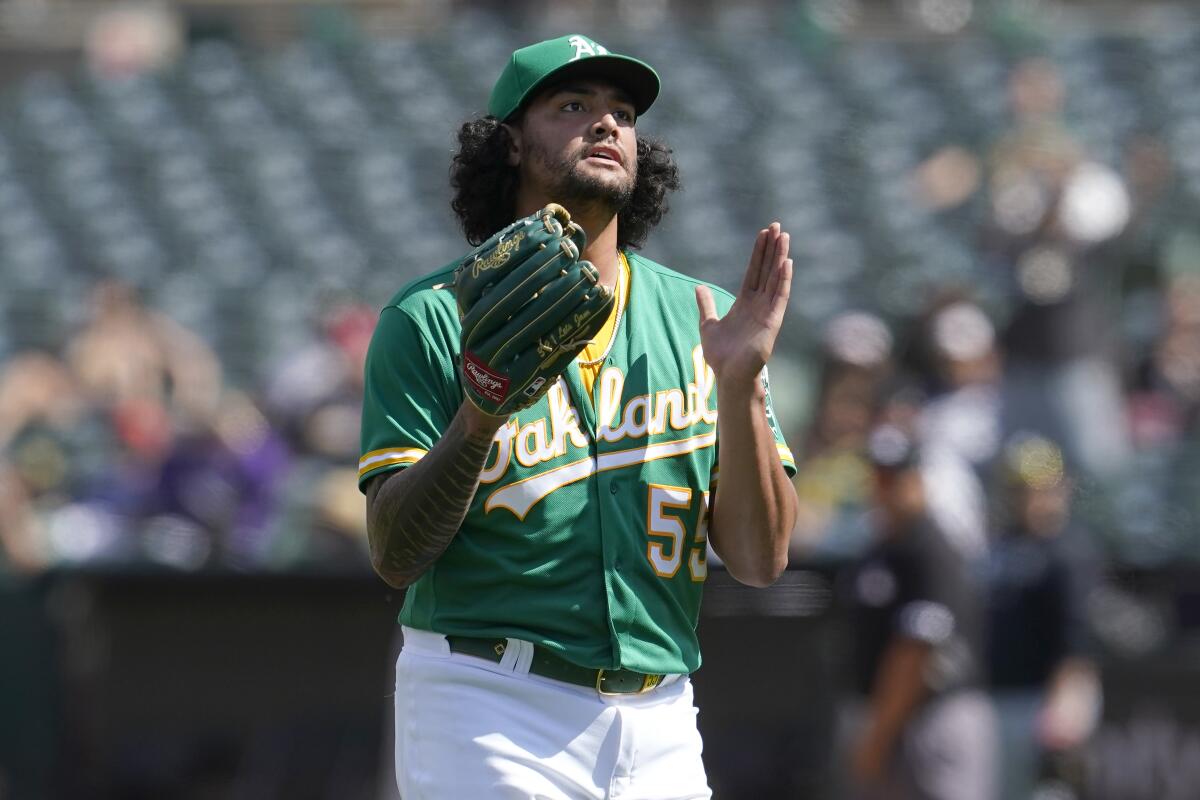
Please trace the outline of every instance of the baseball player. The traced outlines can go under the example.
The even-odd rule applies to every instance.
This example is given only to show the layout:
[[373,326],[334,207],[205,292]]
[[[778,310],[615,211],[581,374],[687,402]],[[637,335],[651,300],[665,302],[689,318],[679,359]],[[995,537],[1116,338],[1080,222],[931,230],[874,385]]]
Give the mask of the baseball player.
[[360,467],[374,568],[391,586],[408,588],[400,616],[404,645],[396,666],[396,772],[405,798],[709,798],[689,675],[701,662],[695,630],[710,543],[734,578],[765,587],[782,572],[798,502],[789,478],[795,466],[771,412],[766,368],[787,304],[792,269],[788,235],[775,223],[759,232],[737,297],[649,261],[634,251],[665,212],[664,198],[679,184],[669,149],[635,130],[659,92],[659,77],[650,66],[575,34],[515,50],[494,85],[486,115],[463,124],[452,168],[453,205],[474,252],[401,289],[383,310],[367,356]]
[[965,556],[938,527],[929,513],[919,443],[899,426],[884,423],[871,432],[867,445],[877,517],[877,538],[845,581],[854,638],[856,688],[866,700],[865,709],[847,708],[849,718],[864,710],[852,756],[852,774],[858,785],[849,795],[859,800],[993,800],[996,737],[994,711],[989,697],[981,690],[982,642],[982,599]]

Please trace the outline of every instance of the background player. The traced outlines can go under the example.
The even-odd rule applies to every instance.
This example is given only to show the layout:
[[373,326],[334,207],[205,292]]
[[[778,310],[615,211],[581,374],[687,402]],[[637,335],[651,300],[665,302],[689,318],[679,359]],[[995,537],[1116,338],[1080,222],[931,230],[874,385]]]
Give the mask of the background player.
[[893,424],[877,426],[869,438],[866,451],[872,466],[873,490],[878,516],[878,536],[846,583],[855,641],[856,678],[867,705],[852,756],[852,769],[857,785],[852,796],[866,800],[990,800],[994,795],[995,719],[990,701],[980,689],[982,659],[981,598],[963,555],[930,518],[917,443],[909,434]]
[[[795,467],[772,415],[765,370],[786,308],[791,278],[788,235],[775,223],[758,234],[737,299],[633,253],[665,212],[664,196],[678,185],[669,149],[635,134],[635,121],[658,96],[658,76],[643,62],[613,54],[584,36],[566,36],[515,51],[493,89],[487,117],[463,125],[453,171],[454,206],[469,240],[476,244],[503,226],[552,202],[563,204],[588,235],[585,252],[617,299],[610,323],[537,404],[508,418],[488,416],[463,399],[458,377],[459,321],[453,293],[444,289],[456,263],[402,289],[383,312],[367,360],[360,484],[366,493],[373,564],[390,585],[409,588],[401,615],[406,643],[397,665],[397,776],[402,795],[409,797],[608,797],[634,784],[644,797],[708,797],[688,674],[701,664],[695,632],[708,539],[735,578],[754,585],[769,585],[783,569],[798,502],[787,475]],[[717,491],[718,443],[724,476]]]

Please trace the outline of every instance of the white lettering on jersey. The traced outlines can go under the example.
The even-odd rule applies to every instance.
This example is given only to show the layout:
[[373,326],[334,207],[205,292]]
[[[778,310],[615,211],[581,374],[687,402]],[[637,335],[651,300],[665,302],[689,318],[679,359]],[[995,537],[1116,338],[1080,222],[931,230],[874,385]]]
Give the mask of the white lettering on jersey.
[[[680,432],[698,424],[715,425],[718,411],[709,405],[715,388],[715,374],[705,361],[699,345],[692,352],[693,379],[684,389],[674,388],[632,397],[622,405],[625,376],[618,367],[607,367],[597,381],[598,438],[611,443],[663,434],[669,428]],[[550,415],[521,424],[514,416],[494,435],[495,460],[480,473],[481,484],[495,483],[505,475],[514,457],[519,465],[529,468],[563,457],[572,449],[581,450],[588,446],[587,436],[581,428],[578,412],[571,404],[565,384],[561,376],[547,393]],[[501,506],[509,508],[521,517],[549,491],[588,476],[597,469],[588,469],[589,459],[564,465],[496,490],[485,503],[486,510]],[[666,442],[601,455],[600,471],[648,460],[637,454],[668,452],[657,448],[674,445],[678,442]],[[627,464],[621,458],[632,458]]]
[[683,392],[677,388],[656,392],[649,423],[647,427],[647,435],[654,435],[666,432],[668,424],[677,430],[687,427],[687,413],[686,404]]
[[561,378],[548,392],[551,427],[553,438],[552,458],[562,457],[567,451],[566,439],[569,438],[574,448],[585,448],[588,443],[587,437],[580,428],[578,413],[570,403]]
[[484,504],[485,512],[498,508],[507,508],[521,521],[539,501],[557,489],[604,471],[626,467],[659,459],[678,456],[713,446],[716,442],[716,431],[680,440],[655,443],[627,450],[600,454],[597,459],[587,458],[564,465],[500,488],[490,494]]
[[517,460],[522,466],[531,467],[554,458],[554,452],[552,444],[547,438],[545,419],[540,419],[520,427],[518,436],[516,452]]
[[492,483],[500,479],[509,467],[513,439],[518,435],[518,424],[516,419],[511,419],[494,435],[494,446],[497,454],[494,463],[489,467],[485,467],[480,476],[481,484]]
[[[674,430],[684,430],[698,423],[716,424],[717,410],[708,406],[715,387],[715,373],[704,359],[701,347],[697,345],[692,354],[694,380],[686,385],[686,395],[677,388],[657,392],[653,395],[641,395],[631,398],[622,409],[621,402],[625,377],[617,367],[607,367],[601,375],[599,383],[598,424],[597,435],[605,441],[616,442],[626,438],[639,438],[651,433],[664,433],[667,420]],[[612,427],[614,418],[618,420],[617,428]]]
[[624,375],[618,367],[608,367],[603,370],[599,379],[599,386],[594,389],[600,393],[597,405],[598,433],[600,438],[608,439],[611,433],[610,424],[614,417],[618,415],[624,383]]
[[641,395],[633,398],[626,404],[621,425],[614,433],[618,438],[637,438],[644,437],[647,433],[650,411],[650,395]]

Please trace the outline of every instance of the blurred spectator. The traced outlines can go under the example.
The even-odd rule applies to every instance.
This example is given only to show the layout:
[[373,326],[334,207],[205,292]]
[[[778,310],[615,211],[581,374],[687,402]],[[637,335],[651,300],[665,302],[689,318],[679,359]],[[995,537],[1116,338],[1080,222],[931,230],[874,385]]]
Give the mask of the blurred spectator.
[[934,377],[933,396],[923,411],[919,423],[922,440],[927,447],[937,449],[944,448],[962,457],[982,476],[989,473],[1001,442],[1001,392],[1002,366],[993,325],[981,308],[968,300],[953,299],[938,304],[928,316],[923,333]]
[[1138,367],[1129,400],[1130,424],[1135,443],[1140,447],[1147,448],[1174,443],[1200,427],[1200,272],[1177,277],[1168,283],[1163,297],[1164,313],[1163,327],[1144,360]]
[[980,307],[965,299],[951,297],[936,302],[919,329],[931,379],[932,396],[920,410],[914,426],[921,444],[923,469],[931,512],[946,536],[970,559],[983,557],[987,546],[987,502],[983,482],[996,455],[1002,435],[1002,367],[993,325]]
[[1109,168],[1091,160],[1061,118],[1065,89],[1055,67],[1049,60],[1031,59],[1016,66],[1010,78],[1010,97],[1015,127],[996,142],[988,156],[988,193],[990,216],[982,244],[987,254],[1001,263],[1012,277],[1018,303],[1003,337],[1008,360],[1005,411],[1011,429],[1033,429],[1067,443],[1069,456],[1094,475],[1111,474],[1121,463],[1127,448],[1115,359],[1118,277],[1098,256],[1096,246],[1120,233],[1129,221],[1130,198],[1121,178]]
[[929,211],[939,212],[959,207],[969,200],[978,190],[982,181],[982,171],[979,162],[972,153],[958,145],[948,145],[937,150],[916,168],[912,176],[914,195]]
[[293,448],[302,454],[314,456],[342,465],[357,464],[359,425],[364,360],[367,347],[379,313],[363,304],[340,302],[323,311],[317,325],[317,336],[284,356],[268,380],[266,391],[266,402],[272,416],[281,422]]
[[[0,374],[0,564],[9,570],[31,572],[59,563],[148,560],[177,568],[195,569],[216,564],[253,568],[295,564],[311,530],[326,530],[363,565],[359,522],[352,521],[337,485],[355,487],[357,412],[355,352],[361,350],[363,324],[344,314],[333,321],[328,333],[348,361],[341,380],[330,382],[328,372],[317,378],[355,409],[341,425],[330,412],[305,440],[312,451],[340,465],[342,481],[318,476],[292,494],[305,498],[305,515],[289,518],[279,512],[284,482],[293,475],[287,446],[251,396],[223,387],[219,362],[210,348],[190,331],[141,304],[131,287],[104,281],[94,289],[91,315],[66,347],[67,363],[46,354],[25,354],[8,362]],[[353,559],[334,559],[343,566]]]
[[220,363],[211,348],[192,332],[162,314],[144,307],[133,288],[113,280],[99,283],[92,293],[91,318],[67,346],[67,359],[88,401],[111,411],[126,431],[131,444],[141,449],[162,452],[166,444],[159,419],[177,413],[183,420],[211,419],[217,407],[222,387]]
[[244,569],[366,569],[365,530],[356,472],[363,359],[377,313],[354,303],[333,303],[321,319],[316,338],[292,354],[269,387],[263,405],[249,394],[224,385],[219,361],[210,347],[191,331],[142,304],[132,287],[106,280],[94,288],[89,316],[65,347],[66,361],[45,353],[25,353],[4,364],[0,380],[0,570],[32,573],[60,563],[149,562],[189,570],[221,565]]
[[143,305],[134,288],[115,280],[100,281],[92,290],[89,317],[65,346],[66,360],[80,395],[101,428],[90,444],[103,467],[82,476],[51,512],[48,532],[60,559],[66,561],[127,560],[143,558],[143,544],[150,544],[145,553],[155,559],[157,540],[152,534],[145,543],[139,541],[139,524],[155,515],[161,500],[157,495],[167,460],[189,446],[218,415],[223,388],[220,364],[214,352],[199,337],[167,317]]
[[160,69],[170,64],[178,55],[182,42],[182,24],[174,8],[168,3],[139,3],[115,4],[101,9],[95,16],[86,38],[86,54],[91,68],[98,76],[111,79],[126,77]]
[[1132,136],[1124,148],[1123,173],[1130,197],[1130,222],[1119,236],[1103,247],[1105,256],[1114,260],[1123,269],[1122,291],[1127,292],[1140,289],[1160,290],[1160,263],[1182,219],[1184,227],[1190,227],[1190,222],[1181,211],[1176,201],[1177,177],[1167,147],[1155,132],[1147,132]]
[[1087,532],[1072,522],[1069,512],[1071,483],[1065,473],[1062,454],[1054,444],[1039,436],[1016,437],[1006,448],[1002,470],[1009,517],[991,552],[989,579],[988,667],[1001,722],[1003,800],[1025,800],[1032,796],[1039,776],[1057,781],[1067,776],[1053,774],[1064,758],[1076,754],[1100,721],[1100,685],[1096,667],[1090,658],[1084,605],[1095,579]]
[[49,354],[32,352],[19,355],[8,361],[0,375],[0,449],[6,447],[19,433],[36,424],[56,429],[66,429],[72,426],[83,413],[83,403],[72,376],[61,362]]
[[863,451],[873,419],[880,418],[914,435],[935,434],[922,443],[921,471],[930,515],[952,544],[969,558],[981,557],[986,547],[986,505],[980,480],[971,468],[970,455],[987,456],[988,443],[981,447],[974,439],[999,436],[990,417],[976,418],[980,412],[996,417],[993,380],[998,366],[990,349],[969,359],[964,354],[986,342],[990,326],[981,331],[978,318],[969,314],[966,322],[960,320],[962,308],[952,307],[940,326],[941,347],[961,356],[958,362],[953,361],[947,385],[950,389],[929,405],[928,395],[898,373],[892,359],[892,338],[885,322],[865,312],[849,312],[832,320],[824,335],[825,359],[815,413],[794,483],[802,503],[791,547],[793,558],[860,555],[872,536],[867,513],[871,497],[871,471]]
[[872,467],[874,504],[878,514],[876,540],[849,578],[848,593],[855,646],[857,689],[868,698],[865,715],[854,738],[851,769],[856,797],[901,800],[923,798],[989,800],[993,795],[995,723],[991,702],[980,689],[982,658],[981,600],[969,575],[965,560],[929,519],[916,442],[896,426],[885,424],[872,431],[867,450]]
[[1029,233],[1047,221],[1046,215],[1066,181],[1085,157],[1082,146],[1067,128],[1062,115],[1065,97],[1065,89],[1057,68],[1049,59],[1033,57],[1017,64],[1009,75],[1008,96],[1013,128],[997,140],[990,153],[992,184],[989,190],[996,224],[1013,234]]
[[104,439],[71,371],[58,359],[47,353],[24,353],[10,360],[0,372],[0,568],[25,573],[39,571],[71,551],[63,526],[55,523],[57,513],[90,477],[107,468],[96,446]]
[[870,536],[864,514],[870,491],[870,470],[862,454],[882,383],[890,373],[892,337],[883,321],[866,312],[849,312],[834,319],[827,327],[824,339],[825,353],[814,418],[802,448],[797,451],[804,453],[793,481],[801,501],[792,547],[793,557],[857,554]]
[[277,538],[273,559],[288,566],[357,567],[365,566],[366,528],[357,478],[363,370],[366,349],[378,317],[378,311],[356,302],[334,302],[321,316],[316,327],[317,336],[285,356],[267,383],[266,404],[298,459],[285,486],[281,526],[291,531],[290,539]]
[[277,503],[278,486],[287,474],[289,464],[286,446],[248,395],[231,391],[223,395],[217,414],[175,437],[140,504],[139,515],[143,520],[143,545],[151,559],[171,566],[194,569],[205,565],[214,557],[233,567],[266,567]]
[[876,413],[876,421],[894,426],[913,439],[920,451],[919,470],[923,482],[925,503],[928,516],[945,538],[964,558],[973,563],[984,555],[987,546],[985,522],[986,507],[982,484],[968,461],[955,450],[940,442],[928,443],[921,440],[923,420],[929,405],[929,395],[914,379],[905,375],[894,380],[880,396]]
[[45,568],[50,560],[44,544],[45,538],[33,507],[33,495],[17,469],[0,462],[0,574],[9,573],[29,574],[38,572]]

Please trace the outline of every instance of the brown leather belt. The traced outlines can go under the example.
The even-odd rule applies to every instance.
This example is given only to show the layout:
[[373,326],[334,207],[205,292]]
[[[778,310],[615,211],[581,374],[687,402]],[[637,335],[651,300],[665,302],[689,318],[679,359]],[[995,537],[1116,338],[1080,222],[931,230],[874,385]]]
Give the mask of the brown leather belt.
[[[568,661],[543,647],[535,645],[529,672],[544,677],[594,689],[604,695],[639,694],[657,687],[666,676],[659,674],[646,674],[626,669],[607,670],[583,667]],[[446,637],[452,652],[474,656],[498,663],[502,660],[507,644],[507,638],[481,638],[450,635]]]

